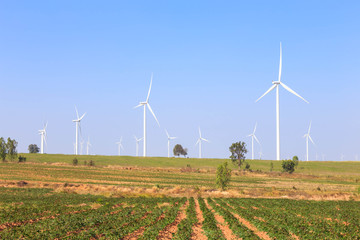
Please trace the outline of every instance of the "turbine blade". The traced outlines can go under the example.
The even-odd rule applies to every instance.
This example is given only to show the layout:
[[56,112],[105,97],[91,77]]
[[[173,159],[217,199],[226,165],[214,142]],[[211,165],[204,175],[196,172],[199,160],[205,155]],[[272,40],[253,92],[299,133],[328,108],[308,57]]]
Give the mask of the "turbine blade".
[[254,134],[255,134],[257,126],[257,122],[256,121],[255,127],[253,133]]
[[308,131],[308,134],[310,134],[311,126],[311,121],[310,123]]
[[165,130],[166,134],[169,139],[170,137],[166,129]]
[[152,72],[150,85],[149,89],[146,101],[146,103],[148,103],[151,90],[153,77],[153,73]]
[[310,135],[309,134],[309,138],[311,142],[315,145],[315,144]]
[[210,141],[204,138],[201,138],[201,140],[205,141],[210,143]]
[[135,106],[134,109],[138,108],[139,107],[143,106],[143,104],[138,104],[140,105]]
[[177,137],[169,137],[170,140],[177,139]]
[[79,119],[78,111],[76,106],[75,104],[76,116],[77,114],[77,119]]
[[149,107],[148,108],[154,117],[159,127],[160,127],[160,125],[151,107],[149,104],[145,104]]
[[278,81],[281,82],[281,78],[282,68],[282,46],[280,41],[280,57],[279,68],[279,72]]
[[256,102],[257,102],[271,91],[276,87],[276,84],[273,84],[262,96],[255,101]]
[[201,139],[201,131],[199,126],[199,135]]
[[84,113],[79,120],[80,121],[83,119],[86,114],[87,113]]
[[196,143],[195,145],[198,145],[200,141],[200,138],[199,138]]
[[256,135],[253,135],[255,140],[257,141],[260,146],[261,144],[257,138]]
[[280,85],[283,86],[286,90],[295,95],[307,103],[310,103],[294,91],[289,87],[283,83],[281,82],[280,81]]

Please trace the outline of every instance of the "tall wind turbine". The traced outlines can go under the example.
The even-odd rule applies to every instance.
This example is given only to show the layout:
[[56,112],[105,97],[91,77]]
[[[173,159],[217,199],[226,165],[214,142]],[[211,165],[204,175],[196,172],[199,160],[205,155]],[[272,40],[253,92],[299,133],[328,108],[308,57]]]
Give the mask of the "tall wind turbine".
[[257,123],[256,123],[252,134],[250,134],[246,137],[251,137],[252,139],[252,160],[254,160],[254,139],[259,143],[257,144],[261,145],[255,134],[257,126]]
[[119,142],[116,142],[116,143],[118,146],[118,154],[120,157],[120,150],[123,149],[124,150],[123,146],[122,145],[122,137],[121,137]]
[[306,161],[309,161],[309,145],[308,147],[309,139],[315,146],[315,144],[310,135],[311,125],[311,121],[309,127],[308,132],[302,137],[306,138]]
[[272,86],[259,98],[255,101],[257,102],[266,95],[274,89],[276,88],[276,141],[277,145],[276,146],[276,150],[277,160],[280,160],[280,117],[279,98],[279,85],[280,85],[288,91],[301,99],[307,103],[310,103],[307,101],[294,91],[286,85],[285,84],[281,82],[282,60],[282,54],[281,41],[280,43],[280,55],[279,72],[278,81],[272,81]]
[[46,134],[47,123],[45,124],[43,129],[39,130],[39,134],[41,135],[41,146],[40,153],[43,154],[44,152],[44,142],[46,143],[47,132]]
[[146,157],[147,150],[146,131],[146,107],[148,107],[148,108],[152,114],[159,126],[160,128],[160,125],[149,103],[149,98],[151,90],[153,77],[153,73],[151,76],[151,80],[149,89],[147,97],[145,102],[141,102],[134,108],[137,108],[143,106],[144,106],[144,128],[143,145],[143,156]]
[[170,136],[167,131],[165,128],[165,130],[167,135],[168,141],[168,158],[170,158],[170,140],[176,139],[178,137],[170,137]]
[[87,145],[87,155],[89,155],[89,148],[92,146],[89,140],[89,136],[88,138]]
[[80,143],[80,155],[83,155],[83,150],[84,140],[81,140]]
[[202,141],[204,141],[208,142],[210,141],[202,137],[201,131],[199,127],[199,138],[196,143],[195,145],[199,144],[199,158],[202,158]]
[[134,137],[136,141],[136,156],[140,155],[138,154],[139,150],[139,142],[143,140],[143,138],[138,139],[134,134]]
[[72,121],[76,123],[76,134],[75,149],[75,155],[78,155],[78,133],[80,128],[80,134],[81,132],[81,128],[80,123],[81,121],[84,117],[86,113],[84,113],[80,118],[78,112],[78,111],[76,107],[75,105],[75,108],[77,117],[78,118]]

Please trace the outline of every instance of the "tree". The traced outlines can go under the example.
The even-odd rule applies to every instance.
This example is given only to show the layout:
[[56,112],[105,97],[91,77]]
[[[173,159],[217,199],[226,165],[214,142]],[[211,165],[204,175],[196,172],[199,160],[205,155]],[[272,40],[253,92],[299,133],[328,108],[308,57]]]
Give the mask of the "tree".
[[16,140],[14,138],[13,140],[9,138],[8,137],[6,145],[7,153],[10,159],[10,160],[14,160],[17,156],[17,149],[16,149],[18,144]]
[[176,144],[173,150],[173,154],[176,156],[177,156],[183,155],[184,157],[187,155],[187,151],[186,147],[185,149],[181,146],[183,145],[177,144]]
[[223,189],[221,190],[225,190],[227,188],[229,181],[230,183],[231,175],[231,169],[228,168],[228,166],[227,162],[224,162],[224,163],[218,166],[216,174],[216,183],[217,187]]
[[4,138],[1,137],[0,140],[0,157],[2,160],[4,162],[6,158],[7,152],[6,142],[5,142]]
[[39,148],[36,144],[30,144],[28,147],[29,154],[30,153],[38,153],[40,149]]
[[292,160],[294,161],[296,168],[298,166],[299,162],[298,156],[294,156]]
[[245,160],[245,154],[247,153],[246,144],[246,143],[240,141],[235,143],[234,143],[229,147],[230,153],[231,151],[231,155],[230,157],[233,163],[238,165],[240,170],[241,168],[241,166]]
[[283,160],[282,163],[282,167],[284,172],[287,172],[291,174],[292,173],[295,171],[295,162],[292,160]]

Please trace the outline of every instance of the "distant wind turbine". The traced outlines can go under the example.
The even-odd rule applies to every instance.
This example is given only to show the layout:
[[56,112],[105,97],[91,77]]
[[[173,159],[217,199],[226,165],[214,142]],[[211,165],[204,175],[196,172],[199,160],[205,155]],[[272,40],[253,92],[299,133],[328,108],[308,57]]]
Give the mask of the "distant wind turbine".
[[83,150],[84,140],[81,140],[80,143],[80,155],[83,155]]
[[276,88],[276,144],[277,142],[276,147],[277,160],[280,160],[280,118],[279,99],[279,85],[280,85],[288,91],[301,99],[307,103],[310,103],[307,101],[294,91],[286,85],[285,84],[281,82],[282,60],[282,54],[281,41],[280,43],[280,57],[279,72],[278,81],[272,81],[272,86],[259,98],[255,101],[257,102],[266,95],[274,89]]
[[149,103],[149,98],[151,90],[153,77],[153,73],[151,76],[151,80],[149,89],[147,97],[145,102],[141,102],[134,108],[137,108],[143,106],[144,106],[144,128],[143,145],[143,156],[146,157],[147,152],[146,129],[146,107],[148,107],[148,108],[152,114],[159,126],[160,128],[160,125]]
[[261,150],[259,153],[259,159],[261,160],[264,155]]
[[82,119],[83,119],[86,114],[85,112],[80,118],[78,112],[78,111],[76,107],[75,105],[75,108],[77,117],[78,118],[72,121],[76,123],[76,133],[75,150],[75,155],[78,155],[78,133],[80,128],[80,134],[81,132],[81,127],[80,123]]
[[43,154],[44,152],[44,141],[46,145],[46,140],[47,134],[46,130],[47,126],[47,122],[45,125],[44,123],[44,128],[40,130],[39,129],[39,133],[41,136],[41,146],[40,153]]
[[255,134],[257,126],[257,123],[256,123],[252,134],[250,134],[246,137],[251,137],[252,139],[252,160],[254,160],[254,139],[259,143],[257,144],[261,145]]
[[143,140],[143,138],[138,139],[134,134],[134,137],[136,141],[136,156],[140,155],[138,154],[139,150],[139,142]]
[[199,144],[199,158],[202,158],[202,141],[204,141],[208,142],[210,141],[202,137],[201,131],[199,127],[199,137],[195,145]]
[[170,137],[170,136],[167,131],[165,128],[165,130],[168,140],[168,158],[170,158],[170,140],[176,139],[178,137]]
[[92,146],[89,140],[89,136],[88,138],[87,145],[87,155],[89,155],[89,148]]
[[308,132],[302,137],[306,138],[306,161],[310,160],[309,159],[309,139],[315,146],[315,144],[310,135],[311,125],[311,121],[309,127]]
[[118,146],[118,154],[120,157],[120,150],[123,149],[124,150],[123,146],[122,145],[122,137],[121,137],[119,142],[116,142],[116,143]]

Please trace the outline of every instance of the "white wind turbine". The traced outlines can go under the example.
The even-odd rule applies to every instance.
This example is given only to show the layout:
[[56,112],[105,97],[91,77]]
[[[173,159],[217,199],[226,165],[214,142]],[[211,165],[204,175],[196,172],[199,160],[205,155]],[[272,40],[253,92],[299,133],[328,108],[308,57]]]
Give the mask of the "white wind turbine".
[[151,90],[152,85],[153,73],[151,76],[151,80],[149,89],[147,97],[145,102],[141,102],[134,108],[137,108],[143,106],[144,106],[144,124],[143,122],[144,128],[143,145],[143,156],[146,157],[147,150],[146,133],[146,107],[148,107],[148,108],[152,114],[159,126],[160,128],[160,125],[149,103],[149,98]]
[[252,134],[250,134],[246,137],[251,137],[252,139],[252,160],[254,160],[254,139],[259,143],[257,144],[261,145],[255,134],[257,126],[257,123],[256,123]]
[[84,117],[86,113],[84,113],[80,118],[78,112],[78,111],[76,107],[75,105],[75,108],[77,117],[78,118],[72,121],[76,123],[76,134],[75,149],[75,155],[78,155],[78,133],[80,128],[80,134],[81,132],[81,128],[80,123],[81,121]]
[[170,137],[170,136],[167,131],[165,128],[165,130],[168,140],[168,158],[170,158],[170,140],[176,139],[178,137]]
[[92,146],[89,140],[89,136],[88,138],[87,145],[87,155],[89,155],[89,148]]
[[80,143],[80,155],[83,155],[83,150],[84,140],[81,140]]
[[116,142],[116,143],[118,146],[118,154],[120,157],[120,153],[121,149],[125,150],[124,149],[122,145],[122,137],[121,137],[119,142]]
[[311,121],[309,127],[308,132],[302,137],[306,138],[306,161],[309,161],[309,145],[308,147],[309,139],[315,146],[315,144],[310,135],[311,125]]
[[138,139],[134,134],[134,137],[136,141],[136,156],[140,155],[138,154],[139,150],[139,142],[143,140],[143,138]]
[[277,160],[280,160],[280,118],[279,99],[279,85],[280,85],[288,91],[301,99],[307,103],[310,103],[307,101],[294,91],[283,83],[281,81],[282,61],[282,54],[281,41],[280,43],[280,55],[279,72],[278,81],[272,81],[272,86],[259,98],[255,101],[257,102],[266,95],[274,89],[276,88],[276,144],[276,152]]
[[39,130],[39,134],[41,135],[41,144],[40,153],[43,154],[44,152],[44,141],[46,145],[46,140],[47,134],[46,130],[47,126],[47,123],[45,124],[43,129]]
[[199,129],[199,138],[196,143],[195,145],[199,144],[199,158],[202,158],[202,141],[204,141],[208,142],[210,141],[202,137],[200,127]]

